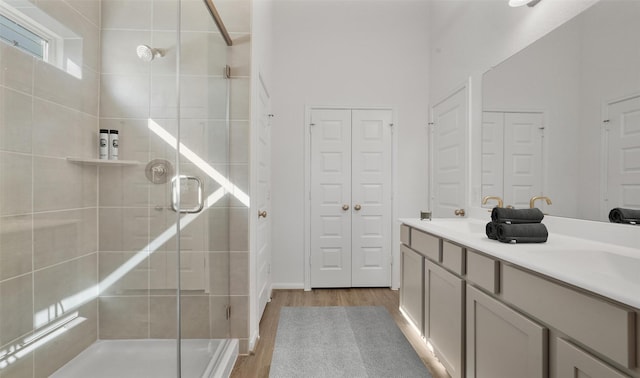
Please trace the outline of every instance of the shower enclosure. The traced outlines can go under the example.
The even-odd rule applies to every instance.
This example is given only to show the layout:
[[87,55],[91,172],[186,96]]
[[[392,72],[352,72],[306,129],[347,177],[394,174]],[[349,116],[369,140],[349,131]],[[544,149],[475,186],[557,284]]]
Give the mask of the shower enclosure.
[[[248,80],[237,80],[230,65],[248,66],[248,52],[228,46],[213,16],[219,16],[211,4],[200,0],[132,0],[48,1],[1,0],[0,58],[0,377],[177,377],[215,376],[230,370],[241,338],[246,338],[248,247]],[[118,160],[98,159],[100,129],[119,132]],[[244,8],[236,13],[228,1],[225,9],[236,21],[248,17]]]

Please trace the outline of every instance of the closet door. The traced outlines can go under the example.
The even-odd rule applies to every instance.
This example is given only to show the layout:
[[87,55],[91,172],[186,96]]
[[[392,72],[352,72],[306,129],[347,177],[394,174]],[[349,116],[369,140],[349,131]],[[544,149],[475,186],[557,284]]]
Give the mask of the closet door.
[[392,116],[390,110],[352,110],[352,279],[351,286],[391,286],[391,194],[391,130]]
[[351,110],[318,109],[311,112],[311,209],[310,213],[311,241],[311,287],[351,287]]

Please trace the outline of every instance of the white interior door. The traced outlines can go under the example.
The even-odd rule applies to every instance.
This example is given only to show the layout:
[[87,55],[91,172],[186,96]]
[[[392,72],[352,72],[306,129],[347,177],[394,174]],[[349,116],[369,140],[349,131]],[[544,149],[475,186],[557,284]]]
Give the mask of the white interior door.
[[311,164],[310,235],[311,287],[354,287],[391,286],[392,182],[391,178],[392,150],[392,112],[388,110],[336,109],[313,109],[311,113],[311,127],[310,160]]
[[392,195],[391,182],[391,143],[392,113],[387,110],[352,110],[352,265],[352,286],[391,286],[391,233],[392,229],[391,214],[391,199]]
[[432,162],[431,209],[434,217],[453,217],[456,209],[465,209],[466,183],[467,131],[468,123],[467,90],[465,86],[431,108],[432,122],[431,140]]
[[[504,198],[503,190],[504,186],[503,174],[504,168],[504,114],[501,112],[483,112],[482,129],[481,131],[482,135],[482,197],[489,196],[497,196]],[[496,203],[488,203],[485,207],[494,207]]]
[[509,113],[504,113],[504,202],[505,206],[511,205],[517,208],[528,208],[530,199],[534,196],[542,195],[542,158],[543,118],[541,113]]
[[351,110],[332,110],[318,109],[311,112],[311,188],[310,211],[311,243],[310,259],[311,265],[311,287],[351,287]]
[[607,108],[608,121],[606,124],[607,140],[606,191],[604,196],[603,219],[607,219],[609,210],[616,207],[640,209],[640,95],[609,104]]
[[257,255],[257,280],[258,306],[258,320],[262,317],[266,304],[270,301],[272,284],[271,267],[271,221],[269,215],[271,208],[270,193],[271,167],[271,113],[271,105],[269,95],[261,79],[258,93],[259,101],[258,136],[257,141],[257,202],[258,212],[257,231],[256,235],[257,239],[256,245]]

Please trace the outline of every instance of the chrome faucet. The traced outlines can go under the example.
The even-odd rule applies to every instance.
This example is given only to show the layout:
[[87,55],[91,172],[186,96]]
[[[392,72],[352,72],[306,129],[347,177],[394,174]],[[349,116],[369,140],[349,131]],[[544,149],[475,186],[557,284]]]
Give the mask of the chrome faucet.
[[535,201],[542,199],[543,199],[546,201],[547,205],[551,205],[552,203],[551,199],[545,196],[535,196],[530,199],[530,208],[534,208],[534,205]]
[[501,197],[495,196],[485,196],[482,200],[482,204],[485,205],[486,205],[489,200],[497,200],[498,204],[497,203],[497,207],[502,208],[503,206],[503,201]]

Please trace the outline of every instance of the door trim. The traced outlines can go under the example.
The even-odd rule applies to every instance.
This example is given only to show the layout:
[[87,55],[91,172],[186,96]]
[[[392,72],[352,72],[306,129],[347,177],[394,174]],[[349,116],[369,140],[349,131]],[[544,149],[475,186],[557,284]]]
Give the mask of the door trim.
[[[397,133],[398,127],[395,107],[372,107],[350,106],[319,106],[305,105],[304,136],[304,214],[303,218],[304,240],[304,291],[311,291],[311,271],[310,267],[311,257],[311,218],[310,220],[311,208],[310,198],[311,192],[311,136],[310,132],[311,114],[313,110],[384,110],[391,111],[393,126],[392,132],[391,171],[392,201],[391,200],[392,227],[396,223],[392,220],[397,219],[397,209],[396,202],[397,182],[396,178],[397,166]],[[395,272],[396,262],[399,262],[399,247],[396,248],[395,234],[393,228],[390,233],[392,249],[391,288],[396,290],[399,286],[399,283],[395,282],[398,278]]]

